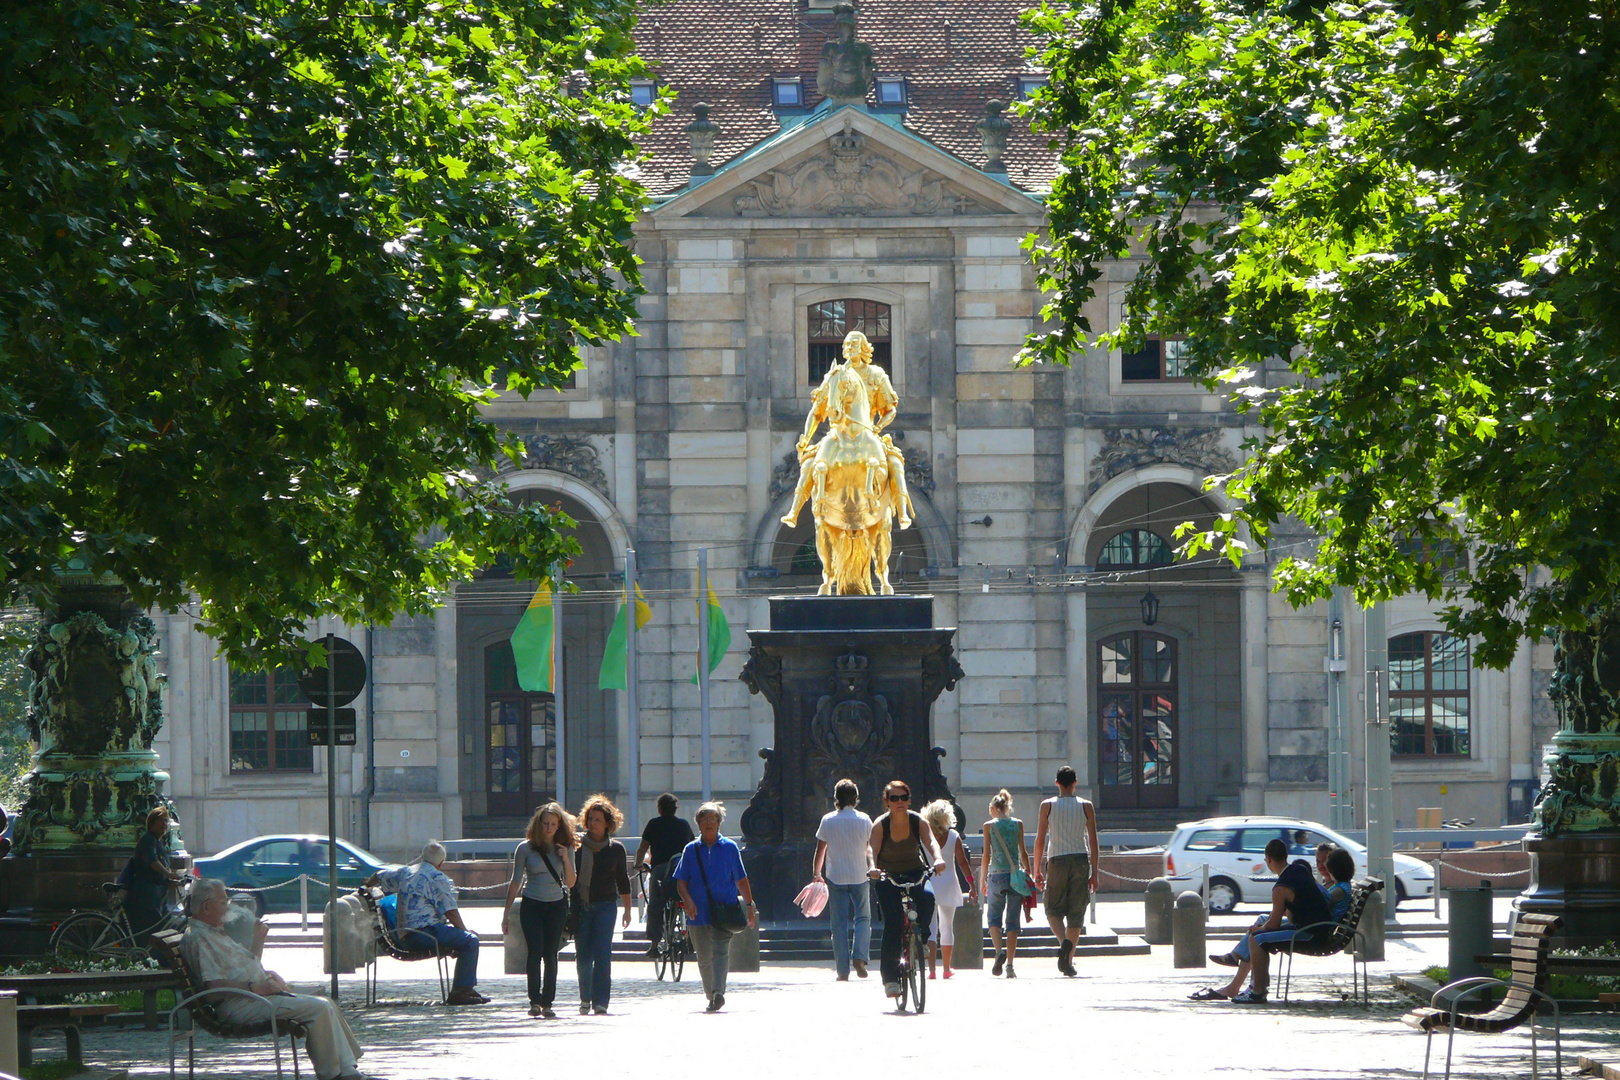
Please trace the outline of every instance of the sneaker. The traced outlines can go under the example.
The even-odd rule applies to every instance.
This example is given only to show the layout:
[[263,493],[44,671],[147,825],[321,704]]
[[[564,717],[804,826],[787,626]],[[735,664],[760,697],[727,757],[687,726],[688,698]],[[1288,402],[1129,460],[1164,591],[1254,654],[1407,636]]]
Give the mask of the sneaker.
[[1013,979],[1017,977],[1011,960],[1009,960],[1005,967],[1005,977],[1008,979]]
[[545,1010],[538,1004],[531,1004],[528,1011],[528,1015],[532,1018],[538,1018],[544,1015]]
[[1252,988],[1242,991],[1230,999],[1233,1003],[1242,1004],[1266,1004],[1268,1000],[1266,990],[1256,991]]
[[1241,961],[1235,954],[1229,952],[1224,954],[1210,954],[1208,958],[1210,962],[1216,965],[1225,967],[1236,968],[1240,966]]
[[705,1012],[714,1013],[719,1011],[724,1007],[725,1001],[725,997],[723,993],[716,993],[710,1000]]
[[587,1016],[591,1015],[591,1006],[588,1004],[581,1004],[579,1011],[580,1016]]
[[593,1008],[594,1015],[603,1016],[608,1014],[608,1009],[606,1006],[598,1005]]
[[546,1019],[555,1019],[557,1014],[549,1007],[542,1007],[541,1012],[541,1016]]
[[1065,939],[1060,946],[1057,962],[1057,969],[1065,976],[1072,977],[1077,974],[1072,962],[1072,955],[1075,943]]
[[992,968],[992,976],[1002,976],[1006,961],[1006,956],[1004,952],[998,951]]
[[478,1005],[487,1003],[489,999],[470,987],[457,987],[452,989],[450,993],[445,1000],[445,1004],[451,1006]]
[[660,948],[659,943],[655,942],[648,946],[644,955],[650,958],[655,957],[659,954]]
[[856,958],[853,962],[853,966],[856,974],[859,978],[864,979],[868,977],[868,968],[867,961]]
[[836,975],[836,981],[843,982],[849,981],[849,975],[850,974],[846,973]]
[[884,989],[886,996],[893,998],[898,998],[901,994],[901,984],[894,982],[885,983]]

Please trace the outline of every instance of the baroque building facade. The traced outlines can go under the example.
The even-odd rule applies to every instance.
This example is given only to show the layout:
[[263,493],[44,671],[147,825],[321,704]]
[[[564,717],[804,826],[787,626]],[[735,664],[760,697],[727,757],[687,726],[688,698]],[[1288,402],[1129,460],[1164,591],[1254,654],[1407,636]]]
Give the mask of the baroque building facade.
[[[1212,814],[1274,812],[1327,820],[1329,717],[1335,686],[1348,723],[1352,798],[1360,821],[1363,762],[1361,613],[1350,603],[1336,622],[1327,603],[1295,610],[1271,590],[1273,560],[1311,541],[1291,534],[1241,563],[1176,557],[1174,529],[1228,509],[1205,479],[1233,468],[1251,431],[1226,399],[1181,376],[1181,342],[1155,339],[1135,353],[1093,349],[1067,369],[1013,364],[1025,338],[1040,328],[1041,297],[1023,239],[1041,228],[1055,155],[1007,105],[1041,86],[1013,0],[865,1],[853,23],[822,0],[673,0],[646,9],[637,42],[659,77],[633,89],[639,100],[673,97],[647,139],[640,174],[652,198],[635,234],[645,284],[636,336],[587,352],[570,388],[492,404],[489,421],[523,439],[525,460],[489,480],[570,513],[583,551],[568,573],[581,591],[561,599],[563,726],[553,696],[518,689],[508,639],[534,588],[492,566],[433,616],[384,627],[342,629],[371,660],[373,678],[360,702],[360,745],[339,751],[340,829],[384,854],[407,855],[429,837],[517,836],[533,807],[561,793],[571,806],[598,789],[623,799],[630,788],[630,712],[624,691],[597,689],[597,668],[621,592],[628,547],[655,617],[639,634],[638,819],[665,789],[692,803],[701,787],[693,570],[701,547],[735,639],[712,681],[713,790],[739,810],[760,779],[772,712],[738,680],[749,628],[766,626],[768,595],[813,592],[818,582],[809,514],[783,525],[798,467],[793,450],[814,388],[848,329],[865,332],[901,398],[893,435],[902,452],[918,520],[896,536],[891,575],[899,591],[933,593],[937,625],[955,627],[964,680],[935,705],[933,736],[948,780],[971,815],[1003,786],[1028,810],[1060,764],[1073,763],[1108,827],[1155,827]],[[1551,648],[1525,648],[1506,672],[1478,669],[1424,600],[1407,598],[1385,605],[1392,662],[1395,818],[1415,826],[1419,806],[1488,824],[1526,819],[1529,790],[1555,723],[1545,700]],[[324,758],[303,744],[299,695],[284,674],[230,672],[181,612],[163,624],[172,721],[160,743],[191,846],[209,852],[262,832],[325,831]],[[1134,262],[1108,266],[1089,313],[1093,326],[1116,326]]]

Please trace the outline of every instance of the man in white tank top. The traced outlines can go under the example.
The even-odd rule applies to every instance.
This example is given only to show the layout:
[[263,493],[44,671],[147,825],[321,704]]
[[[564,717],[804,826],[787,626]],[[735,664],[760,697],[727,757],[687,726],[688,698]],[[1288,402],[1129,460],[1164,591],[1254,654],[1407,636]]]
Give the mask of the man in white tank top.
[[1093,803],[1076,795],[1077,776],[1075,770],[1066,764],[1056,772],[1058,795],[1041,803],[1035,847],[1035,884],[1044,891],[1044,904],[1049,924],[1060,943],[1057,967],[1065,976],[1076,976],[1071,954],[1083,932],[1083,924],[1091,893],[1097,889],[1098,872],[1094,856],[1099,847]]

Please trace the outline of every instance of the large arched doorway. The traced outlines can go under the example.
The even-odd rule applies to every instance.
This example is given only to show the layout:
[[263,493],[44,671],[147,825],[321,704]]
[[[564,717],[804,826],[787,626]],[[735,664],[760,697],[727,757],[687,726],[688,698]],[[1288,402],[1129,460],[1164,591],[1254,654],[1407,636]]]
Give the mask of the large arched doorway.
[[1179,724],[1178,703],[1179,667],[1175,640],[1149,631],[1132,631],[1103,639],[1097,646],[1098,681],[1097,700],[1100,791],[1104,809],[1168,808],[1177,806],[1180,765],[1178,760]]
[[471,756],[464,774],[468,835],[516,835],[536,807],[557,797],[558,765],[562,765],[564,805],[576,806],[588,793],[618,788],[618,726],[613,692],[598,690],[598,670],[618,595],[612,546],[599,519],[579,498],[552,490],[528,489],[511,493],[514,500],[555,504],[578,523],[573,535],[583,549],[566,573],[581,591],[561,597],[558,617],[561,624],[558,688],[563,698],[563,739],[557,739],[555,694],[524,692],[519,685],[509,639],[537,587],[533,582],[514,578],[509,568],[499,561],[457,591],[458,691],[463,750]]

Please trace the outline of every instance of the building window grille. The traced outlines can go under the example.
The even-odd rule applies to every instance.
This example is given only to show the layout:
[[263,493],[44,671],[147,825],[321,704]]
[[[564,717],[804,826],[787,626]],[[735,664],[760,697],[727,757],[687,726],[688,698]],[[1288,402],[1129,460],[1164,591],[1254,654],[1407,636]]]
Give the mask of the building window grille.
[[1113,568],[1167,565],[1173,561],[1173,552],[1168,542],[1151,531],[1136,529],[1123,531],[1111,537],[1103,547],[1097,562],[1097,568]]
[[873,347],[872,363],[892,376],[892,335],[890,306],[876,301],[857,299],[840,299],[813,304],[808,308],[809,330],[809,356],[808,379],[811,386],[818,385],[833,364],[841,361],[843,340],[848,332],[859,329],[865,335]]
[[230,771],[234,774],[313,771],[313,751],[308,738],[308,701],[299,687],[297,670],[280,666],[272,671],[242,672],[233,669],[230,673],[229,720]]
[[1391,753],[1407,757],[1468,757],[1470,753],[1470,710],[1469,655],[1466,638],[1438,631],[1424,631],[1393,636],[1388,643],[1391,714]]

